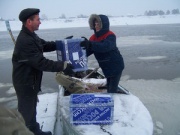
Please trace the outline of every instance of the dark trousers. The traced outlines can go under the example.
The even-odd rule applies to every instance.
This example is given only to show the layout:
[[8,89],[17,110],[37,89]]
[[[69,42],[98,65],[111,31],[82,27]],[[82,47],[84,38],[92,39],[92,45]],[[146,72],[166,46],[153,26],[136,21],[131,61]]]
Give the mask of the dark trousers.
[[36,113],[37,99],[37,94],[27,95],[21,94],[23,95],[17,95],[18,101],[18,110],[22,115],[25,121],[26,126],[30,128],[31,127],[32,127],[36,126],[37,122],[36,121],[36,115],[37,111]]
[[107,77],[107,92],[110,93],[117,93],[118,87],[119,82],[121,77],[122,72],[116,75],[117,76]]

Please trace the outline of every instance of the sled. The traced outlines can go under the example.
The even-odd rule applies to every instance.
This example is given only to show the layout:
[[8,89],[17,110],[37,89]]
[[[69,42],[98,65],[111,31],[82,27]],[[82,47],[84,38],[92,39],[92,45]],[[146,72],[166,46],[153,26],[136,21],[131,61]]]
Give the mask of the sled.
[[[152,135],[153,133],[153,124],[151,116],[148,110],[138,98],[120,85],[119,86],[119,92],[117,93],[107,93],[105,84],[103,83],[98,83],[98,85],[95,85],[94,89],[90,90],[83,90],[85,89],[79,90],[79,89],[74,91],[68,87],[66,86],[59,85],[58,109],[58,113],[61,123],[61,127],[64,135],[90,135],[94,134],[107,135],[118,135],[122,134],[131,135]],[[111,95],[114,101],[113,119],[111,124],[77,124],[79,125],[72,124],[71,118],[70,105],[71,105],[70,100],[72,94],[78,94],[90,94],[88,93],[98,94]],[[92,83],[97,83],[96,79],[104,79],[104,76],[99,72],[94,72],[94,73],[90,75],[87,79],[88,80]],[[76,81],[73,82],[74,86],[79,83],[75,78]],[[92,73],[93,69],[89,69],[88,73]],[[86,85],[88,85],[88,81],[87,82],[83,80],[84,81]],[[77,87],[84,87],[81,85],[77,85]],[[80,78],[80,82],[82,81]]]
[[[103,92],[107,92],[106,85],[106,79],[103,74],[98,71],[98,68],[94,68],[96,69],[89,69],[86,71],[80,72],[76,72],[76,73],[73,77],[71,76],[64,75],[62,72],[58,73],[57,72],[56,78],[57,82],[62,86],[63,86],[65,91],[64,94],[67,95],[78,93],[90,93]],[[118,85],[118,88],[117,93],[124,94],[130,94],[130,92],[126,89],[120,85]]]

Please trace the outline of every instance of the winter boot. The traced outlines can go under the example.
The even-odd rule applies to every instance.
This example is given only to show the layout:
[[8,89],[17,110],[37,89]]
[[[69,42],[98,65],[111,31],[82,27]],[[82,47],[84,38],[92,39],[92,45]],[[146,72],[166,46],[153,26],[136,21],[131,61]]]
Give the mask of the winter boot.
[[33,135],[51,135],[53,134],[49,131],[47,131],[45,132],[40,129],[39,123],[35,123],[37,124],[34,126],[30,126],[28,127],[30,130],[31,131],[35,134]]
[[34,135],[51,135],[53,134],[49,131],[44,132],[44,131],[39,130],[38,132],[34,133]]

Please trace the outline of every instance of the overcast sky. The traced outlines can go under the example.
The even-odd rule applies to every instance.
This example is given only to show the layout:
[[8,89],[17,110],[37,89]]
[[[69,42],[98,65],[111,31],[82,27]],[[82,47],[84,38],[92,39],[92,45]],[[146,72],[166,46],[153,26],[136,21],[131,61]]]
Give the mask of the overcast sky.
[[152,10],[162,10],[166,12],[168,10],[177,9],[177,7],[180,11],[180,0],[0,0],[0,16],[4,19],[11,19],[13,18],[18,19],[19,12],[23,9],[26,8],[38,8],[41,10],[40,15],[44,14],[49,18],[56,18],[62,15],[63,14],[67,17],[76,17],[76,16],[81,14],[90,16],[89,15],[93,13],[99,14],[103,14],[117,16],[132,14],[135,15],[143,15],[145,11]]

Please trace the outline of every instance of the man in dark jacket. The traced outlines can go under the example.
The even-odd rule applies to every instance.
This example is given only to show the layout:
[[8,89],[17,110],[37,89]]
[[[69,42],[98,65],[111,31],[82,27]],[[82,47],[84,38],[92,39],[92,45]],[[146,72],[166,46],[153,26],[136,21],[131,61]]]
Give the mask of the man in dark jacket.
[[37,96],[39,91],[41,91],[41,83],[43,72],[43,71],[54,72],[58,72],[63,71],[70,74],[73,72],[72,69],[72,65],[65,62],[59,61],[53,61],[48,59],[43,56],[43,52],[47,52],[54,51],[56,50],[56,46],[55,42],[51,41],[52,42],[48,42],[38,37],[34,31],[38,29],[40,24],[41,24],[39,16],[40,9],[28,8],[23,10],[22,10],[19,15],[19,20],[23,22],[22,29],[17,38],[16,44],[14,50],[12,58],[13,70],[12,78],[13,80],[13,84],[17,95],[18,103],[18,110],[22,115],[25,121],[26,126],[36,135],[50,135],[53,133],[49,132],[44,132],[40,130],[40,127],[36,120],[36,107],[38,99]]
[[107,92],[110,93],[114,93],[118,92],[118,86],[122,72],[124,68],[124,63],[123,58],[118,49],[116,45],[116,38],[115,34],[111,31],[109,29],[109,20],[107,16],[105,15],[100,15],[92,14],[89,19],[90,30],[91,29],[95,30],[94,31],[94,34],[91,36],[89,40],[82,41],[81,43],[81,47],[85,47],[87,52],[87,56],[94,54],[94,55],[98,62],[104,74],[107,79]]

